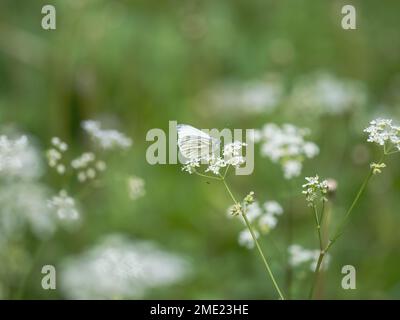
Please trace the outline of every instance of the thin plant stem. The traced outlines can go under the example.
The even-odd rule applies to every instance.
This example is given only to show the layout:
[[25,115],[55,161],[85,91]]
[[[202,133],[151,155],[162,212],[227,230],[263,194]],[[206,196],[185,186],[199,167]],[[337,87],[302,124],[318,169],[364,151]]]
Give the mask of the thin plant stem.
[[[314,278],[309,294],[309,299],[313,299],[314,290],[317,282],[324,256],[325,256],[332,246],[343,233],[343,230],[351,213],[358,202],[370,180],[373,174],[373,169],[371,168],[368,174],[356,195],[351,205],[342,219],[333,236],[329,241],[325,248],[321,250],[319,255],[317,264],[314,273]],[[379,162],[382,162],[384,157],[386,154],[386,150],[384,150],[384,153],[381,158]]]
[[202,177],[210,179],[218,180],[222,180],[222,178],[212,176],[200,173],[196,171],[194,171],[195,174]]
[[[278,294],[281,300],[285,299],[277,283],[270,267],[267,260],[264,255],[263,252],[251,225],[245,213],[242,214],[242,215],[248,229],[256,245],[257,249],[264,264],[268,274],[271,279]],[[238,204],[238,202],[234,196],[227,183],[226,182],[225,178],[221,179],[227,191],[234,202],[236,204]]]
[[[288,189],[289,189],[289,208],[287,212],[287,245],[288,249],[292,244],[293,240],[293,207],[294,209],[293,200],[295,186],[294,185],[294,179],[290,180],[290,181]],[[288,298],[290,299],[292,294],[292,290],[293,270],[292,266],[289,262],[289,258],[287,256],[286,263],[286,273],[285,277],[286,277],[285,281],[287,293]]]
[[[313,203],[312,207],[313,209],[316,226],[319,242],[320,251],[324,250],[323,249],[323,245],[321,233],[321,226],[318,212],[316,207]],[[322,217],[322,212],[321,215]]]
[[322,250],[319,255],[315,271],[313,275],[313,279],[311,288],[309,294],[309,299],[311,299],[313,298],[314,290],[316,286],[318,279],[318,277],[322,263],[324,257],[326,252],[323,250]]

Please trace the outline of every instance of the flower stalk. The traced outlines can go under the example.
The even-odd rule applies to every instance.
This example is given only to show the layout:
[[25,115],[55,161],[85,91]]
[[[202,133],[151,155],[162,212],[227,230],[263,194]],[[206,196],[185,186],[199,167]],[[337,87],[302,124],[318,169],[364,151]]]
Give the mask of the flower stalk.
[[[242,215],[246,225],[250,233],[257,248],[259,254],[263,262],[267,272],[272,281],[277,292],[281,300],[285,300],[284,296],[274,276],[267,260],[263,253],[263,252],[255,234],[250,222],[247,217],[245,211],[242,211]],[[237,206],[241,205],[239,203],[234,196],[228,185],[226,181],[225,176],[221,176],[221,180],[223,183],[227,191],[231,198],[234,202],[236,206]]]

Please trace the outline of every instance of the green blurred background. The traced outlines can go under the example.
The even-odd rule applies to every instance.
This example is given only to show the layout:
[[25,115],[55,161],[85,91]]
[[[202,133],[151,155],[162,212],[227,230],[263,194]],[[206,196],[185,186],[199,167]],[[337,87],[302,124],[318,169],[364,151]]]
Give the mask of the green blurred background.
[[[341,29],[341,7],[348,2],[315,0],[281,1],[252,0],[152,1],[147,0],[123,1],[90,0],[80,1],[44,1],[2,0],[0,6],[0,127],[12,126],[37,138],[44,150],[52,136],[61,136],[77,152],[85,149],[86,142],[80,129],[80,121],[93,118],[114,122],[135,141],[133,147],[126,154],[109,156],[104,188],[90,194],[84,202],[84,224],[74,232],[60,230],[47,243],[26,280],[25,275],[31,267],[17,259],[21,249],[33,256],[41,242],[28,231],[15,242],[15,258],[12,250],[4,254],[0,266],[0,279],[9,290],[5,298],[11,298],[25,280],[22,298],[63,299],[61,290],[43,291],[40,286],[42,264],[58,264],[66,257],[81,253],[107,233],[122,233],[138,239],[152,240],[165,249],[182,255],[191,262],[191,275],[178,284],[148,292],[144,298],[191,299],[260,299],[276,297],[256,252],[240,247],[236,239],[242,225],[226,219],[226,208],[231,204],[221,185],[183,173],[178,165],[149,165],[146,160],[146,132],[152,128],[168,129],[168,121],[174,120],[201,128],[259,128],[267,122],[288,123],[311,128],[312,134],[309,139],[320,146],[320,155],[306,162],[302,175],[290,185],[283,177],[279,166],[260,156],[256,147],[255,172],[250,176],[231,177],[232,189],[241,197],[253,189],[260,200],[275,199],[283,205],[285,212],[276,229],[262,239],[262,244],[271,260],[273,270],[285,290],[286,214],[292,209],[294,217],[294,242],[316,249],[317,243],[312,217],[301,193],[302,177],[318,174],[338,180],[338,190],[333,203],[332,220],[343,215],[379,150],[367,142],[363,130],[373,118],[380,115],[400,120],[400,18],[400,1],[351,1],[357,10],[357,30]],[[372,182],[352,218],[346,233],[332,250],[332,261],[324,277],[322,298],[343,299],[400,298],[400,234],[397,229],[400,223],[399,204],[400,178],[399,159],[396,155],[387,162],[388,168]],[[258,81],[270,73],[278,74],[286,95],[301,77],[322,70],[339,77],[360,80],[364,85],[369,98],[360,108],[337,114],[316,114],[307,110],[294,111],[283,103],[271,112],[254,113],[221,111],[202,99],[204,93],[221,83]],[[127,199],[125,185],[114,177],[125,174],[138,175],[146,181],[146,196],[134,201]],[[295,269],[292,298],[307,298],[311,273]],[[57,30],[46,31],[41,28],[41,7],[52,3],[57,9]],[[341,289],[341,267],[346,264],[355,265],[357,272],[357,290]],[[45,181],[56,190],[62,186],[61,178],[46,174]]]

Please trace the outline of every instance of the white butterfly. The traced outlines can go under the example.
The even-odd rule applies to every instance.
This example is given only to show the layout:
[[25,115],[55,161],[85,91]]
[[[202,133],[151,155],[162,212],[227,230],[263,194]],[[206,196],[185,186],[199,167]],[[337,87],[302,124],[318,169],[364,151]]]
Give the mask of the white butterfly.
[[214,138],[200,130],[189,125],[181,124],[177,126],[178,138],[178,146],[181,153],[184,157],[191,160],[195,160],[204,159],[210,156],[216,152],[219,148],[219,141],[215,138]]

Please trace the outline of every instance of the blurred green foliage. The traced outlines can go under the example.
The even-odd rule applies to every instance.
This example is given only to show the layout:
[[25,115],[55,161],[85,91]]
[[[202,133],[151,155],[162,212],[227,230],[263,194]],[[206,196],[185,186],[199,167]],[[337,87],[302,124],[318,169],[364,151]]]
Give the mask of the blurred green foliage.
[[[372,145],[367,145],[362,129],[382,111],[400,121],[400,36],[399,1],[351,1],[357,10],[357,30],[344,31],[340,26],[342,1],[303,0],[293,1],[230,0],[175,1],[121,0],[50,1],[57,8],[57,30],[45,32],[41,27],[41,7],[49,1],[1,0],[0,8],[0,126],[13,126],[38,138],[44,149],[52,136],[59,136],[70,143],[73,150],[82,151],[87,146],[80,129],[80,121],[91,118],[118,119],[122,130],[134,138],[134,146],[127,154],[110,156],[105,188],[91,194],[85,201],[84,224],[74,234],[62,230],[47,242],[26,282],[23,298],[62,298],[60,291],[43,291],[40,286],[42,264],[58,264],[65,257],[79,253],[92,245],[105,234],[122,232],[134,238],[153,240],[165,248],[189,258],[192,264],[192,275],[184,283],[152,291],[146,298],[208,298],[212,299],[277,298],[256,253],[238,246],[236,238],[241,225],[227,220],[225,212],[230,202],[221,185],[182,173],[178,165],[149,165],[146,161],[146,132],[153,127],[167,130],[169,119],[203,128],[260,128],[265,122],[290,123],[311,128],[313,140],[321,147],[320,156],[306,162],[302,177],[317,174],[338,180],[338,190],[333,204],[332,221],[344,214],[378,150]],[[345,234],[333,249],[331,265],[325,274],[322,298],[400,298],[399,204],[400,179],[399,160],[396,156],[389,160],[383,174],[374,179],[356,209]],[[341,77],[357,79],[365,83],[370,99],[361,112],[332,116],[313,117],[309,114],[292,114],[278,110],[269,114],[238,116],[227,112],[215,116],[206,105],[199,105],[197,97],[212,85],[228,80],[243,81],[262,78],[267,72],[279,73],[288,88],[299,76],[323,69]],[[283,179],[280,167],[259,156],[257,151],[255,170],[251,176],[230,177],[235,193],[242,196],[252,189],[260,200],[275,199],[294,214],[294,241],[310,248],[318,247],[312,218],[301,193],[302,178],[294,180],[292,186]],[[286,219],[284,215],[277,228],[261,241],[277,278],[284,288],[286,249]],[[8,279],[16,291],[24,277],[19,264],[30,264],[19,250],[23,248],[33,256],[41,242],[28,233],[17,245],[15,257],[8,260],[17,277]],[[126,185],[114,177],[122,174],[138,175],[146,181],[146,196],[133,202],[126,197]],[[294,270],[295,284],[292,298],[306,298],[312,273]],[[357,291],[341,289],[341,267],[346,264],[354,265],[357,270]],[[361,144],[365,146],[363,161],[356,161]],[[55,188],[62,187],[58,177],[48,178]]]

